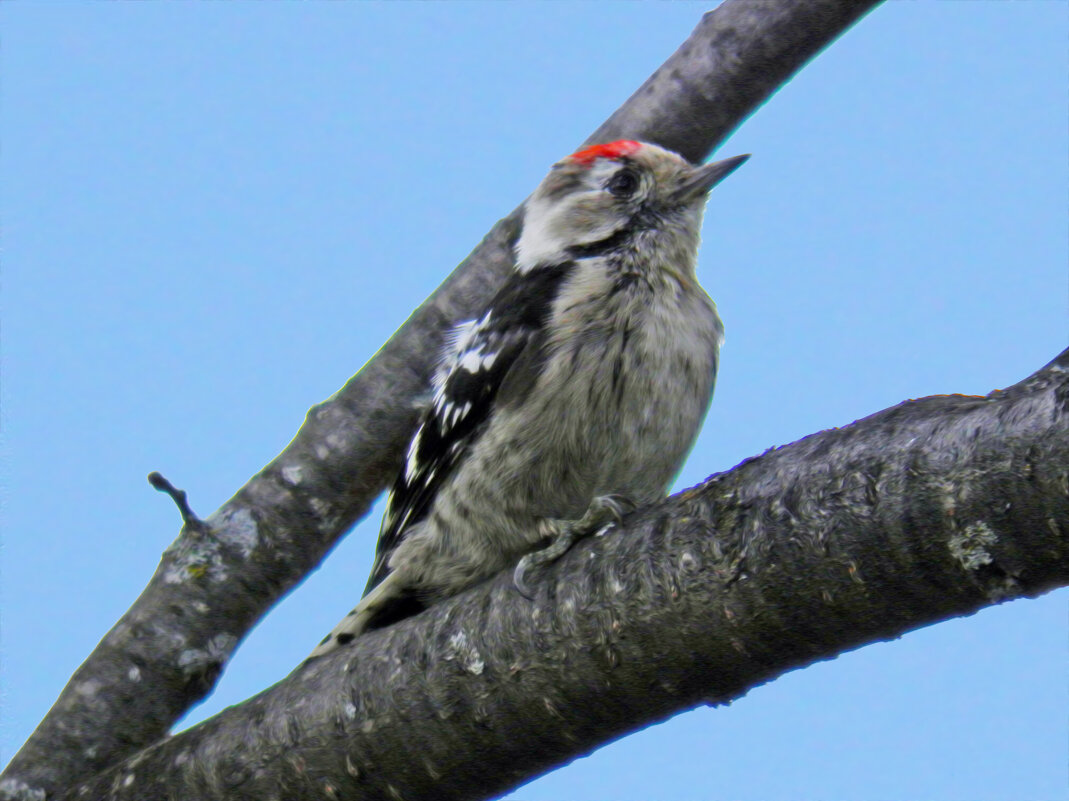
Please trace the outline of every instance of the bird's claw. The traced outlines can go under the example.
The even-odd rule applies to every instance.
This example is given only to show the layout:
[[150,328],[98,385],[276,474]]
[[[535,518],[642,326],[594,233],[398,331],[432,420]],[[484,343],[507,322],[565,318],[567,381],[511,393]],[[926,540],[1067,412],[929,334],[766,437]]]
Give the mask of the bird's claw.
[[533,594],[525,582],[525,574],[532,567],[552,563],[569,550],[572,545],[580,536],[578,528],[570,524],[561,529],[557,535],[548,546],[540,550],[529,553],[522,557],[515,568],[513,576],[513,582],[518,592],[528,600],[533,600]]
[[634,511],[636,506],[630,499],[622,495],[611,494],[594,498],[586,513],[576,524],[577,528],[588,533],[597,531],[609,524],[619,524],[623,518]]
[[529,601],[533,600],[533,594],[525,582],[525,574],[531,563],[530,557],[534,554],[528,554],[521,558],[514,569],[513,578],[513,583],[515,588],[520,595]]
[[577,539],[599,531],[608,526],[620,523],[624,517],[636,508],[634,503],[622,495],[605,495],[594,498],[582,518],[576,521],[554,521],[556,531],[549,545],[542,549],[526,554],[517,564],[513,574],[513,583],[517,591],[528,600],[533,600],[533,594],[525,580],[525,576],[531,567],[554,562],[570,549]]

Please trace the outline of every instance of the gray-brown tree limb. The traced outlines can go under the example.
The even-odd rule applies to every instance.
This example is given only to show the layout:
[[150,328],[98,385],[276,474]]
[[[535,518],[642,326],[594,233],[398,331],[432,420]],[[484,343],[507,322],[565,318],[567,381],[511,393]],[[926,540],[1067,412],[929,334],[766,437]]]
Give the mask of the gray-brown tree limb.
[[1014,387],[983,396],[943,395],[906,402],[841,428],[821,432],[749,460],[624,521],[623,527],[582,542],[538,577],[536,597],[529,602],[514,590],[508,572],[414,618],[358,638],[350,647],[307,665],[262,694],[150,749],[66,795],[64,799],[227,801],[330,799],[468,800],[491,797],[634,729],[703,703],[725,703],[789,670],[1009,599],[1034,596],[1069,583],[1069,351]]
[[[493,293],[509,265],[519,219],[518,210],[504,219],[357,375],[329,400],[312,408],[296,437],[277,457],[205,521],[210,532],[187,526],[170,546],[145,590],[76,672],[47,716],[0,776],[0,799],[49,797],[159,740],[188,708],[211,690],[231,653],[255,622],[320,562],[336,541],[363,515],[394,475],[416,419],[416,400],[425,389],[444,331],[480,308]],[[729,0],[705,17],[681,48],[587,141],[628,137],[657,142],[698,162],[809,59],[876,4],[879,0]]]

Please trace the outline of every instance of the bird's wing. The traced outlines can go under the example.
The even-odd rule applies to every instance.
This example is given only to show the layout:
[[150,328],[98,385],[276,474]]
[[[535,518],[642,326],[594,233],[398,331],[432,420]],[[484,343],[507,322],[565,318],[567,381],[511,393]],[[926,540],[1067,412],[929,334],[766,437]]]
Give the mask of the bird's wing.
[[491,420],[500,389],[513,369],[522,363],[528,371],[538,359],[537,348],[547,315],[562,281],[572,266],[568,264],[537,268],[526,273],[513,272],[479,318],[458,324],[452,331],[443,350],[443,359],[432,381],[433,399],[409,445],[405,462],[391,489],[380,531],[375,560],[365,595],[389,574],[388,560],[411,526],[428,516],[438,491],[456,471]]

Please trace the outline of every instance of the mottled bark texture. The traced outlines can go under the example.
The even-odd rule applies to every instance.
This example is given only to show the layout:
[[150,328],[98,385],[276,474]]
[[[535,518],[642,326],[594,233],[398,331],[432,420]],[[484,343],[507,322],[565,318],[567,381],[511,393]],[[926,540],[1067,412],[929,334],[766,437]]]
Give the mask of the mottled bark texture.
[[[416,418],[414,401],[424,390],[445,329],[470,316],[492,295],[509,265],[520,218],[518,211],[505,218],[360,372],[333,397],[312,409],[292,444],[208,519],[211,534],[185,529],[167,551],[144,592],[76,672],[55,705],[0,777],[0,799],[42,797],[82,780],[163,737],[184,711],[210,691],[231,653],[250,628],[275,602],[315,567],[340,536],[363,515],[392,478]],[[689,39],[588,141],[629,137],[658,142],[698,162],[796,70],[879,0],[729,0],[705,17]]]
[[1011,598],[1036,595],[1069,582],[1069,357],[1069,351],[1021,384],[989,396],[937,396],[904,403],[854,423],[765,453],[624,521],[623,528],[581,542],[558,563],[538,573],[532,603],[514,591],[508,573],[386,630],[359,637],[352,646],[308,665],[269,690],[164,743],[63,797],[67,799],[225,801],[328,799],[473,799],[491,797],[622,734],[702,703],[723,703],[791,669]]

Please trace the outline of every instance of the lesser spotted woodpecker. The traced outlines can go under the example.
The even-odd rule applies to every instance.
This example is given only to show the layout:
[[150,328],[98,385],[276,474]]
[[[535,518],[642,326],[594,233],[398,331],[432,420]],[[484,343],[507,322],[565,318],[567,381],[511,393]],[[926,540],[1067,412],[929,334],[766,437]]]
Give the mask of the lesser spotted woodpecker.
[[527,202],[512,273],[480,316],[454,327],[433,380],[433,397],[408,448],[404,467],[393,486],[382,523],[374,567],[362,601],[310,655],[329,653],[366,630],[390,624],[515,564],[516,587],[526,595],[525,572],[531,565],[556,559],[576,538],[610,523],[629,507],[662,499],[692,446],[711,399],[723,329],[714,304],[696,280],[696,258],[707,191],[747,159],[746,155],[698,167],[654,144],[623,140],[585,148],[557,163]]

